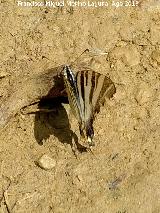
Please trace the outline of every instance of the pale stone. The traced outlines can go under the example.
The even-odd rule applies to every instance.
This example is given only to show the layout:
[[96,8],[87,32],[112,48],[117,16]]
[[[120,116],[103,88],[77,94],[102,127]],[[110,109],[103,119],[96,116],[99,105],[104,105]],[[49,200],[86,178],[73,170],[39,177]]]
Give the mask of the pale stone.
[[152,59],[158,61],[156,62],[160,63],[160,50],[156,50],[152,52]]
[[38,161],[39,162],[37,162],[40,167],[45,170],[49,170],[53,169],[56,165],[56,161],[52,158],[45,154],[43,155],[42,156]]
[[120,30],[120,34],[123,40],[128,41],[132,41],[133,37],[133,32],[134,34],[133,30],[134,31],[133,27],[132,29],[130,25],[126,27],[124,27]]
[[150,101],[152,96],[153,96],[152,90],[151,89],[146,83],[142,83],[138,89],[137,90],[135,97],[136,101],[141,105],[142,105]]
[[140,55],[136,48],[134,46],[130,46],[132,47],[127,48],[124,54],[123,60],[125,64],[126,63],[129,67],[130,66],[138,65],[140,62]]
[[137,49],[137,48],[132,45],[128,47],[117,47],[113,50],[112,55],[117,59],[122,59],[122,60],[125,64],[129,66],[133,66],[139,64],[140,62],[140,54]]

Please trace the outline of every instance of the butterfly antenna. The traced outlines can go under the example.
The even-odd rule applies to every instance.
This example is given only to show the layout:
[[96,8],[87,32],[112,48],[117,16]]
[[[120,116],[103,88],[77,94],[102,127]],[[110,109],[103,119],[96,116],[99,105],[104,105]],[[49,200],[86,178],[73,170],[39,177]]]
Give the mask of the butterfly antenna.
[[104,55],[108,55],[108,53],[107,52],[97,48],[92,48],[90,49],[89,48],[85,49],[73,62],[71,62],[70,66],[72,66],[83,54],[87,52],[88,53],[89,53],[94,56]]
[[85,49],[73,62],[71,62],[70,66],[74,64],[84,53],[89,52],[89,49]]

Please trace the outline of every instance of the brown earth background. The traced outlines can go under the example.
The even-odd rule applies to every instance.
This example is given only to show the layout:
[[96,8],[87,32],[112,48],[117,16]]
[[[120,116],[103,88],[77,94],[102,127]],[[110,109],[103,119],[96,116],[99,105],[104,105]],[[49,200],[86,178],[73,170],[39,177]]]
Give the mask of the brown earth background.
[[[18,112],[0,135],[0,212],[25,213],[46,213],[50,212],[59,213],[67,212],[108,213],[160,213],[160,207],[160,45],[160,1],[142,1],[135,7],[124,6],[117,8],[109,3],[109,7],[90,8],[76,7],[72,8],[66,5],[62,8],[42,7],[31,7],[17,6],[17,2],[12,0],[1,0],[0,7],[0,37],[0,104],[13,91],[12,84],[20,90],[18,82],[29,76],[60,65],[69,64],[77,58],[88,47],[96,52],[105,50],[108,55],[96,55],[92,56],[89,64],[92,69],[104,74],[108,74],[115,84],[117,91],[113,98],[107,102],[96,117],[94,124],[96,145],[91,152],[73,152],[68,132],[69,122],[72,130],[77,136],[79,133],[77,122],[70,112],[68,105],[59,109],[58,113],[43,114],[23,114]],[[47,171],[38,167],[36,163],[43,154],[50,156],[55,163],[55,167]],[[39,136],[43,141],[43,145],[36,143]],[[53,120],[57,126],[51,126]],[[19,84],[23,87],[28,85]]]

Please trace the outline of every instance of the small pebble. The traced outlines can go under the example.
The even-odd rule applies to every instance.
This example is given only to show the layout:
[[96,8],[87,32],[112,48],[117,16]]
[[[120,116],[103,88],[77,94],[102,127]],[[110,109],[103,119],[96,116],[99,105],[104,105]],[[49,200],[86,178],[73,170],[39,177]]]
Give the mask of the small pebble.
[[160,50],[156,50],[152,52],[152,59],[155,60],[160,64]]
[[132,45],[128,47],[117,47],[113,50],[112,55],[117,59],[122,59],[123,63],[124,63],[129,66],[134,66],[139,64],[140,62],[140,54],[137,49],[134,45]]
[[42,156],[37,162],[39,167],[40,167],[45,170],[50,170],[56,166],[56,161],[52,158],[45,154],[43,155]]
[[129,66],[134,66],[140,63],[140,55],[137,49],[135,48],[137,47],[132,46],[128,48],[126,48],[123,59],[124,63],[128,65]]
[[146,84],[141,84],[136,93],[135,98],[138,103],[138,104],[142,105],[150,101],[151,97],[153,96],[151,88],[148,88],[150,87]]

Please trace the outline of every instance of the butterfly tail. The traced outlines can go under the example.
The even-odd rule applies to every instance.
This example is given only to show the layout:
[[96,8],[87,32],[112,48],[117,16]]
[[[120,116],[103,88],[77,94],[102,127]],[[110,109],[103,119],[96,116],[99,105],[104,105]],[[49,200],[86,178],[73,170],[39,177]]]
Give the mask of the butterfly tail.
[[88,120],[85,126],[86,126],[86,130],[85,128],[87,139],[89,146],[94,146],[95,144],[93,140],[94,135],[93,122],[93,118],[92,118]]

